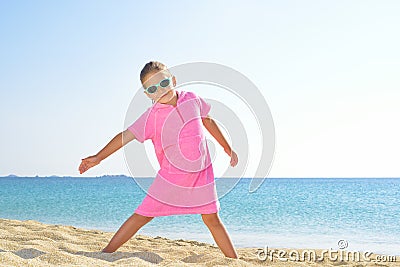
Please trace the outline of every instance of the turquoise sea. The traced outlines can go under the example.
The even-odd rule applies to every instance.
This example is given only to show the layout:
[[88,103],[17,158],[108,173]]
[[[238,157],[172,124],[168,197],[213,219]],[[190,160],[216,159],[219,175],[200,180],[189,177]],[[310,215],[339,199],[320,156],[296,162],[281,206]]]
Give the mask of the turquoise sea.
[[[221,194],[220,200],[221,206],[220,216],[237,247],[276,247],[338,249],[338,240],[345,240],[348,245],[347,249],[355,251],[359,250],[392,255],[400,255],[400,179],[394,178],[267,178],[256,192],[249,193],[250,178],[236,179],[237,183],[227,194]],[[103,176],[91,178],[57,177],[0,177],[0,218],[23,220],[35,220],[45,223],[71,225],[84,228],[115,232],[133,212],[145,196],[145,192],[136,181],[141,181],[150,185],[151,180],[134,179],[126,176]],[[214,243],[211,235],[201,219],[200,215],[178,215],[155,218],[141,229],[138,234],[197,240]],[[225,187],[232,187],[232,181],[216,178],[218,193]]]

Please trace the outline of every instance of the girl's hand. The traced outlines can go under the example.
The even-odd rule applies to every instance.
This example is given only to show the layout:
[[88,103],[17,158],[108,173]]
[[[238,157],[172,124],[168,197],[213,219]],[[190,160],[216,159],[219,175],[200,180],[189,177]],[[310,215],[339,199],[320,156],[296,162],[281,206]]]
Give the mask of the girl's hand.
[[230,164],[232,167],[236,166],[238,162],[238,157],[236,153],[232,150]]
[[97,156],[89,156],[89,157],[82,159],[82,161],[79,167],[80,174],[84,173],[84,172],[93,167],[99,164],[100,162],[100,161]]
[[225,150],[226,153],[231,157],[230,164],[233,167],[237,165],[238,161],[238,157],[235,151],[234,151],[230,149],[230,151]]

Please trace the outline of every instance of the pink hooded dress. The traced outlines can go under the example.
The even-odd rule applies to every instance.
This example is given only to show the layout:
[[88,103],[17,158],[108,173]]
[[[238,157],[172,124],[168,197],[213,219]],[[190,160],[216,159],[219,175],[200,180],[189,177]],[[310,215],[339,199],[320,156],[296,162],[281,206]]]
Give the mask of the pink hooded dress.
[[176,91],[178,97],[176,107],[168,104],[162,104],[157,102],[150,107],[128,128],[135,136],[138,141],[142,143],[151,138],[160,167],[153,182],[149,188],[146,196],[134,212],[142,215],[151,217],[184,214],[209,214],[219,212],[220,204],[217,196],[213,170],[207,144],[202,127],[202,118],[206,117],[211,107],[206,101],[192,92]]

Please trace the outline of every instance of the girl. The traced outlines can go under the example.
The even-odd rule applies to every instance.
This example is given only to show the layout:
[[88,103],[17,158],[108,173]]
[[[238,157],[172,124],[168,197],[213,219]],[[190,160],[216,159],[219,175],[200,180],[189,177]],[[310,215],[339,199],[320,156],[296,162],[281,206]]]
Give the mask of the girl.
[[152,140],[160,168],[152,184],[149,188],[146,196],[130,218],[125,221],[102,252],[110,253],[115,251],[126,242],[143,226],[157,216],[165,216],[177,214],[201,214],[203,221],[210,231],[216,243],[226,257],[238,258],[237,254],[227,231],[218,214],[220,206],[216,192],[213,170],[207,145],[201,125],[205,127],[224,149],[231,159],[229,164],[233,167],[237,165],[238,159],[237,155],[231,148],[215,122],[208,114],[211,107],[206,101],[192,92],[178,91],[174,89],[176,85],[176,79],[163,63],[152,61],[145,65],[140,74],[140,79],[145,90],[144,93],[153,101],[153,105],[146,110],[135,122],[124,131],[118,134],[101,150],[95,155],[82,159],[79,169],[81,174],[100,162],[129,142],[135,139],[142,143],[148,139]]

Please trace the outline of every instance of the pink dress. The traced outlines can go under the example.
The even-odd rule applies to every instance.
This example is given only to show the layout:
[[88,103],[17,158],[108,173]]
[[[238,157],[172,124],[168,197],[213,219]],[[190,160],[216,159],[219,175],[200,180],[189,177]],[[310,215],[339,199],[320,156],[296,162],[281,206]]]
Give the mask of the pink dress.
[[135,136],[138,141],[142,143],[151,138],[160,167],[153,182],[150,186],[146,196],[134,212],[141,215],[151,217],[184,214],[209,214],[218,212],[220,208],[220,203],[217,196],[213,170],[208,148],[202,126],[202,118],[207,116],[211,107],[206,101],[194,93],[176,90],[178,98],[176,107],[168,104],[155,103],[150,107],[128,128]]

